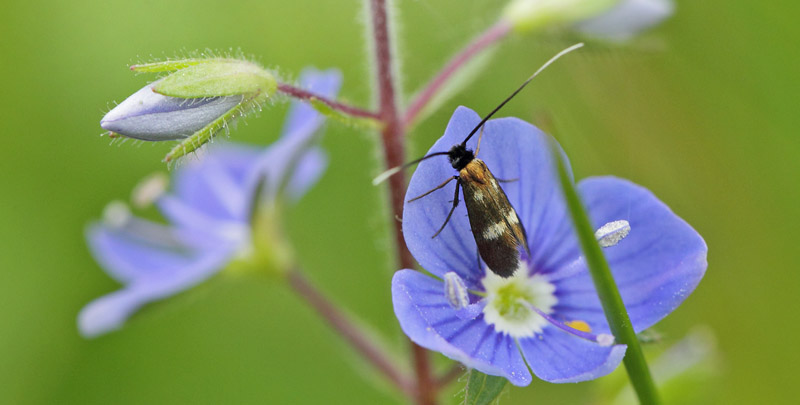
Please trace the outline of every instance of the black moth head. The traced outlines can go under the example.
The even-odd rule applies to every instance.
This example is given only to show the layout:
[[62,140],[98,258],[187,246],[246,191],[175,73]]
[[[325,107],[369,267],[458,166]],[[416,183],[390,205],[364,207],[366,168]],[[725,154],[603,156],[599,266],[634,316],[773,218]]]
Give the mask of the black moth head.
[[470,163],[475,157],[473,151],[467,148],[465,144],[455,144],[448,152],[448,157],[451,165],[455,170],[460,171]]

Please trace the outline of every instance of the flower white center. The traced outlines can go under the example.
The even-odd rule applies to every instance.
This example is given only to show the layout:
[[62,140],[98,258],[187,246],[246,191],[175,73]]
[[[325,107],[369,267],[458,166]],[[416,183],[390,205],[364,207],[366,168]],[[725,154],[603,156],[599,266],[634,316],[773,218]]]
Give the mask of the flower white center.
[[546,319],[534,311],[532,306],[546,314],[551,313],[558,300],[554,294],[555,286],[548,281],[546,276],[538,274],[529,277],[525,264],[521,263],[519,267],[511,277],[505,278],[497,275],[488,269],[482,283],[486,293],[487,304],[483,310],[485,322],[493,325],[498,333],[505,333],[515,338],[526,337],[531,337],[541,332],[543,327],[549,323]]

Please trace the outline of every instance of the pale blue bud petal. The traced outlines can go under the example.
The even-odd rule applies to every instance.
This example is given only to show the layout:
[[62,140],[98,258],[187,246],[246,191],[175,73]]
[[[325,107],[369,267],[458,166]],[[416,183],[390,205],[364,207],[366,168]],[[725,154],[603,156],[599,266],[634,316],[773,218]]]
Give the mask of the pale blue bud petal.
[[101,127],[116,134],[132,138],[149,141],[175,140],[185,138],[202,129],[241,103],[244,96],[215,97],[195,99],[185,99],[165,96],[154,92],[153,87],[159,82],[154,82],[141,89],[129,97],[104,116],[100,123]]

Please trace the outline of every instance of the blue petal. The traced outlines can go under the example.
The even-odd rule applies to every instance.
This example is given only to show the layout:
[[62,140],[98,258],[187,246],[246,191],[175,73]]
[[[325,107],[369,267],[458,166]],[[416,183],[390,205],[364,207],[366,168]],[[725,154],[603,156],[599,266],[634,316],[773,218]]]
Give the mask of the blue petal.
[[479,155],[498,179],[513,180],[502,183],[502,187],[526,230],[534,271],[542,273],[547,273],[561,266],[565,261],[574,256],[577,251],[564,245],[563,240],[573,233],[557,174],[552,148],[555,146],[564,160],[567,170],[571,174],[569,161],[555,140],[531,124],[516,118],[501,118],[489,121],[486,125]]
[[539,378],[548,382],[559,383],[579,382],[595,379],[611,372],[618,366],[624,356],[626,345],[602,346],[598,344],[570,334],[551,326],[545,328],[540,335],[530,338],[520,339],[519,343],[526,360],[534,374]]
[[219,241],[202,240],[192,235],[169,228],[162,225],[134,218],[128,221],[128,228],[117,228],[95,223],[88,228],[87,237],[90,249],[95,258],[108,274],[120,282],[127,283],[139,278],[161,274],[186,265],[199,259],[205,252],[221,248],[231,249]]
[[416,343],[428,349],[438,351],[446,356],[487,374],[502,376],[508,379],[512,384],[520,386],[528,385],[532,378],[513,339],[505,335],[496,333],[493,326],[486,324],[482,316],[469,320],[461,320],[445,298],[442,282],[412,270],[399,270],[394,276],[392,283],[392,294],[395,313],[404,332]]
[[295,201],[299,200],[319,179],[326,169],[328,162],[327,156],[321,148],[317,147],[311,147],[300,159],[287,185],[287,192],[290,198]]
[[[339,91],[342,79],[341,73],[335,69],[330,69],[322,72],[312,68],[306,68],[301,73],[299,82],[301,87],[314,93],[329,98],[335,98]],[[312,134],[321,124],[324,119],[313,107],[304,102],[293,101],[282,131],[284,135],[292,133],[303,133],[308,135]]]
[[[571,230],[556,175],[551,150],[551,138],[532,125],[515,118],[501,118],[487,122],[478,155],[499,180],[512,180],[501,184],[526,229],[535,270],[545,272],[558,268],[565,260],[575,255],[575,250],[561,250],[562,239],[568,236]],[[405,204],[403,218],[404,235],[410,250],[422,267],[440,277],[449,271],[456,271],[471,287],[476,285],[484,273],[477,264],[477,251],[464,204],[458,207],[442,233],[434,239],[430,239],[444,221],[451,206],[455,184],[453,183],[419,200]],[[411,179],[406,197],[406,201],[429,191],[457,173],[443,155],[421,162]],[[453,115],[443,137],[436,142],[428,153],[446,151],[455,144],[460,143],[481,119],[478,115],[465,107],[459,107]],[[468,147],[476,148],[478,140],[478,134],[468,142]],[[569,163],[564,156],[568,169]]]
[[219,271],[229,259],[233,251],[233,246],[222,244],[215,246],[184,246],[185,251],[178,251],[172,246],[161,246],[140,239],[134,235],[102,226],[95,226],[90,231],[90,245],[95,256],[104,268],[117,279],[127,284],[123,289],[92,301],[80,313],[78,319],[79,329],[84,336],[91,337],[119,328],[138,308],[147,303],[170,296],[194,286]]
[[[463,203],[458,206],[444,230],[435,238],[431,238],[443,224],[452,205],[455,185],[455,181],[425,197],[412,202],[406,202],[436,187],[458,173],[450,165],[446,156],[439,156],[421,162],[412,176],[406,193],[403,214],[403,232],[408,248],[423,268],[440,277],[450,271],[456,272],[465,282],[468,288],[475,288],[484,274],[479,265],[477,247],[472,236],[466,209]],[[452,146],[461,142],[480,119],[476,113],[466,107],[458,107],[452,116],[443,136],[431,147],[428,153],[448,151]],[[473,148],[477,136],[469,143]]]
[[[173,185],[174,193],[172,197],[179,200],[182,206],[186,206],[210,219],[242,221],[246,219],[248,204],[251,191],[247,190],[250,174],[262,153],[257,148],[228,142],[219,142],[208,146],[204,155],[198,160],[188,162],[177,169],[174,178]],[[168,206],[159,202],[163,214],[172,221],[180,221],[180,217]],[[194,226],[194,221],[182,225],[190,227]]]
[[[314,177],[305,178],[292,185],[291,177],[303,160],[304,154],[315,143],[315,135],[326,118],[304,102],[293,101],[281,136],[260,158],[258,167],[251,178],[251,183],[257,183],[263,175],[265,198],[274,198],[288,185],[295,188],[289,192],[295,194],[302,190],[296,188],[306,181],[310,187],[314,182]],[[307,68],[301,75],[301,86],[324,96],[332,98],[336,96],[341,82],[341,74],[335,69],[322,72]]]
[[[630,234],[616,245],[603,249],[635,329],[639,332],[653,325],[678,307],[698,285],[704,274],[707,266],[707,247],[701,236],[648,190],[629,181],[612,177],[595,177],[582,180],[577,186],[596,229],[608,222],[623,219],[629,221],[631,228]],[[608,331],[592,281],[586,271],[578,271],[572,276],[555,281],[559,302],[554,311],[571,318],[587,321],[597,334]],[[586,267],[580,261],[576,267]]]

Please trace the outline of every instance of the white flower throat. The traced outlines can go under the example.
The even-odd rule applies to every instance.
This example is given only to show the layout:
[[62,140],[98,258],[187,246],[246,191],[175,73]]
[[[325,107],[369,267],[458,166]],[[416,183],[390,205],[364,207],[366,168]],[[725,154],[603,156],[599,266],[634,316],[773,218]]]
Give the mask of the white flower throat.
[[485,322],[494,325],[496,332],[507,334],[515,338],[531,337],[540,332],[550,322],[535,311],[532,306],[546,314],[551,313],[558,300],[554,294],[555,286],[548,281],[546,276],[538,274],[529,277],[527,266],[524,262],[520,262],[520,266],[511,277],[503,278],[488,269],[482,283],[486,293],[486,305],[483,310]]

